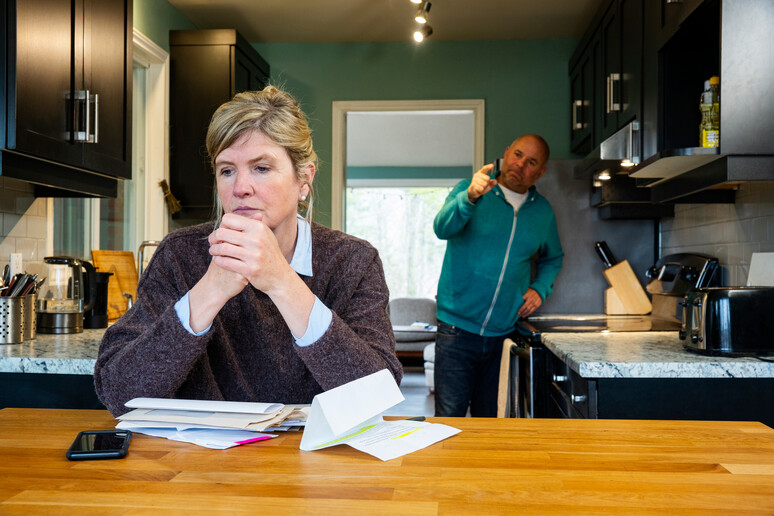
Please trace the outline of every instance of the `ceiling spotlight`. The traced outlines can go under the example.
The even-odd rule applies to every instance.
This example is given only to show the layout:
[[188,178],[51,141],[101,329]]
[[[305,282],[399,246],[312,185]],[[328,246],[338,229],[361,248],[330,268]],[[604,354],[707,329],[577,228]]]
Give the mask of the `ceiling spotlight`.
[[429,19],[429,13],[431,6],[431,2],[425,0],[420,7],[419,7],[415,16],[415,20],[419,23],[424,24],[428,23]]
[[422,42],[426,38],[432,35],[433,31],[431,26],[426,24],[419,29],[414,32],[414,38],[416,42]]
[[412,4],[413,3],[416,4],[420,4],[424,1],[422,0],[410,0]]

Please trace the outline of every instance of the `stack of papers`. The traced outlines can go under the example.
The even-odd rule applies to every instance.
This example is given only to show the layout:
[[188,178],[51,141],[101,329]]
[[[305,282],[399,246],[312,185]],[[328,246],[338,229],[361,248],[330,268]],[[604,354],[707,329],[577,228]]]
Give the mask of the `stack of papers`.
[[221,449],[272,438],[277,436],[263,432],[270,431],[281,431],[304,425],[308,412],[308,407],[285,406],[281,404],[176,399],[156,398],[135,398],[126,403],[127,407],[135,409],[117,418],[120,421],[117,428],[199,445],[210,448]]
[[461,430],[446,425],[408,419],[384,421],[381,414],[404,399],[394,378],[387,368],[315,396],[311,406],[296,407],[279,404],[151,398],[135,398],[125,404],[134,410],[119,417],[117,428],[195,444],[210,448],[221,449],[277,437],[265,431],[275,432],[296,426],[304,426],[304,431],[300,445],[300,450],[313,451],[337,445],[345,444],[385,461],[417,451],[454,435]]

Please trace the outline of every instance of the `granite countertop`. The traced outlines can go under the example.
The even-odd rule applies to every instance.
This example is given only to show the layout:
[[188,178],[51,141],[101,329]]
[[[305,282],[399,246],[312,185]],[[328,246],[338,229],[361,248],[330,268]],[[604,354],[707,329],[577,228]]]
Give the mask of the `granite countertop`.
[[648,331],[643,332],[620,332],[598,333],[593,332],[561,333],[542,333],[542,340],[547,348],[569,365],[571,369],[586,378],[774,378],[774,363],[760,360],[754,357],[725,357],[701,355],[684,349],[676,331]]
[[[543,333],[542,339],[547,348],[583,377],[593,378],[774,378],[774,363],[762,361],[752,357],[738,358],[704,356],[685,350],[675,331],[646,331],[642,332],[613,332],[605,333],[587,332]],[[20,344],[0,344],[0,373],[92,374],[100,342],[105,330],[85,330],[81,334],[58,335],[37,334],[37,338]]]
[[37,334],[36,338],[19,344],[0,344],[0,373],[30,373],[75,374],[92,375],[100,343],[106,329],[84,330],[83,333],[62,335]]

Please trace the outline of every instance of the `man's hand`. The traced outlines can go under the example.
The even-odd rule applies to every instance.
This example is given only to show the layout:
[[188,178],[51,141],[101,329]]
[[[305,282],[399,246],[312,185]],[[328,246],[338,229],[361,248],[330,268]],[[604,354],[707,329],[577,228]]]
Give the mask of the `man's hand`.
[[475,173],[467,190],[470,203],[475,203],[478,199],[490,191],[497,184],[497,180],[493,179],[489,176],[489,172],[494,168],[494,164],[488,164]]
[[518,315],[523,318],[525,318],[532,314],[536,309],[542,305],[542,299],[538,293],[533,289],[529,288],[523,296],[524,301],[518,312]]

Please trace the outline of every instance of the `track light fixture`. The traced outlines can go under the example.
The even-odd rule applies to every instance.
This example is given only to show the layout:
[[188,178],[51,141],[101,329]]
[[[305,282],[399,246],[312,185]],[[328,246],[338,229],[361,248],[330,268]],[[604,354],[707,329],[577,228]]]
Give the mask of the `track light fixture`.
[[433,30],[429,23],[429,12],[431,8],[431,2],[427,0],[409,0],[414,4],[419,4],[415,16],[415,21],[421,25],[415,29],[413,36],[416,42],[421,42],[426,38],[433,34]]
[[433,31],[432,26],[425,24],[414,32],[414,38],[416,42],[422,42],[426,38],[432,35]]
[[420,7],[418,8],[415,16],[415,20],[420,24],[424,24],[428,23],[429,19],[429,12],[432,4],[428,1],[424,1]]

